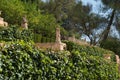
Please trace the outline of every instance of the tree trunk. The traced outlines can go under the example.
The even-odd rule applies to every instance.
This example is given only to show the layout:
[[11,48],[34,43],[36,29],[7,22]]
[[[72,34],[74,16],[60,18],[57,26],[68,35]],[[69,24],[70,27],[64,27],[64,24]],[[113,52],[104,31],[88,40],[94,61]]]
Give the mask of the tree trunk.
[[102,41],[105,41],[108,37],[109,31],[110,33],[111,26],[113,22],[115,14],[115,10],[116,12],[115,8],[112,12],[109,23],[108,24],[107,28],[104,32],[103,36]]

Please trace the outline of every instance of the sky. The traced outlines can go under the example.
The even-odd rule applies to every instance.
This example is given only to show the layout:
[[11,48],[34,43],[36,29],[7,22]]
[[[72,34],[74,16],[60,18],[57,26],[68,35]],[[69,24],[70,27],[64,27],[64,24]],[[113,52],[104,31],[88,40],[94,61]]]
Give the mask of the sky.
[[85,5],[89,3],[90,4],[92,4],[92,8],[93,6],[92,11],[96,13],[100,13],[99,7],[103,5],[102,4],[100,0],[97,1],[93,0],[81,0],[83,3]]

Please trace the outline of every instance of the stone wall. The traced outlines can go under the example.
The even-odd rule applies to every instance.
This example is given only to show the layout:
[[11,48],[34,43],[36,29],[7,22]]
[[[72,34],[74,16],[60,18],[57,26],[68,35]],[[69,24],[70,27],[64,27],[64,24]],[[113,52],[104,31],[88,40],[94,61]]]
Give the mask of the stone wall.
[[64,50],[66,48],[66,44],[61,42],[60,28],[56,28],[56,42],[52,43],[37,43],[34,45],[38,48],[43,49],[50,49],[55,51],[58,50]]
[[40,49],[49,49],[57,51],[60,50],[64,50],[66,48],[66,44],[64,43],[36,43],[35,46]]
[[118,65],[118,69],[120,74],[120,59],[118,55],[116,55],[116,62]]
[[[111,60],[111,54],[104,54],[104,58],[108,60]],[[120,64],[120,59],[118,55],[115,55],[117,65],[118,64]]]
[[68,37],[68,40],[81,45],[89,45],[88,41],[87,43],[86,40],[83,40],[77,39],[73,36],[74,37]]
[[111,60],[111,54],[104,54],[104,58],[108,60]]

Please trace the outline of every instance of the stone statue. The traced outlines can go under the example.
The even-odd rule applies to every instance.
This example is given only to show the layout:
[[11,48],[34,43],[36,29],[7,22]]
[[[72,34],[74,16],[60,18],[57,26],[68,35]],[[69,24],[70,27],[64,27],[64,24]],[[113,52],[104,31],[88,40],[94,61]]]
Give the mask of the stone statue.
[[26,17],[25,15],[22,19],[22,21],[21,26],[26,29],[28,29],[28,22],[26,18]]

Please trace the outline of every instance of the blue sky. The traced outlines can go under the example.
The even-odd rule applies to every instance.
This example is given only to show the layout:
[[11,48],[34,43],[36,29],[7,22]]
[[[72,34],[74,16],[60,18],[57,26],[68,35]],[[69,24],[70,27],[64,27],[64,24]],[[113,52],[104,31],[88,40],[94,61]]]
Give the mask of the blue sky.
[[83,3],[85,5],[89,3],[90,4],[92,4],[93,8],[93,10],[92,11],[96,13],[100,13],[99,7],[103,5],[102,4],[100,0],[97,1],[93,0],[81,0]]

